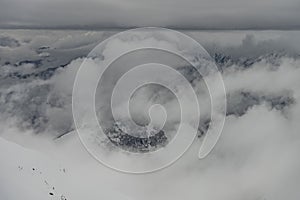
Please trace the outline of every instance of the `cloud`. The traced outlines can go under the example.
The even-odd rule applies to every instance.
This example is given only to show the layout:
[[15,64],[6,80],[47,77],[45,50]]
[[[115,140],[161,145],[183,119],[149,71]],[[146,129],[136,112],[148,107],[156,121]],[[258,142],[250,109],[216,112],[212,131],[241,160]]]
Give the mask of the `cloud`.
[[[230,65],[223,68],[223,76],[227,92],[234,98],[229,98],[228,104],[232,109],[243,110],[237,114],[228,113],[222,136],[212,153],[205,160],[198,160],[197,155],[201,139],[196,140],[189,151],[177,162],[169,168],[156,173],[138,176],[117,173],[97,163],[84,149],[74,132],[55,140],[58,135],[72,127],[71,104],[72,85],[76,73],[84,58],[73,58],[72,53],[75,48],[81,57],[87,49],[81,46],[92,46],[83,33],[72,37],[69,32],[57,33],[52,32],[55,36],[38,37],[18,36],[21,46],[34,52],[42,46],[50,46],[43,51],[50,51],[52,58],[61,59],[54,52],[65,52],[70,60],[66,66],[61,67],[51,63],[57,68],[54,74],[46,79],[33,76],[23,79],[8,76],[17,73],[23,75],[35,73],[39,69],[35,63],[5,64],[1,65],[0,107],[1,115],[0,128],[2,137],[34,150],[33,152],[0,139],[2,167],[0,171],[0,192],[3,198],[19,198],[19,193],[14,193],[10,188],[29,188],[25,196],[42,198],[49,193],[49,188],[44,183],[44,177],[50,179],[60,193],[65,194],[68,199],[98,198],[102,195],[112,195],[116,193],[107,191],[117,191],[132,199],[169,199],[176,200],[187,199],[236,200],[245,199],[266,200],[299,199],[298,187],[300,183],[299,171],[300,163],[298,158],[300,149],[299,124],[300,117],[299,57],[284,54],[276,58],[278,62],[269,62],[266,56],[270,51],[278,51],[281,44],[284,51],[297,54],[297,37],[291,37],[297,33],[266,33],[240,32],[214,33],[206,32],[198,33],[198,40],[207,40],[206,46],[213,47],[215,42],[218,47],[210,51],[223,50],[236,59],[243,57],[250,58],[253,63],[246,67],[241,63],[232,61]],[[158,88],[149,88],[136,95],[135,103],[143,105]],[[31,173],[33,165],[42,170],[43,176]],[[60,166],[67,166],[67,175],[61,175]],[[13,58],[7,54],[1,54],[4,60]],[[168,106],[172,109],[176,104],[168,100]],[[252,53],[256,48],[259,53],[252,58]],[[21,173],[18,169],[18,164],[25,167]],[[17,63],[22,61],[22,55],[18,55]],[[165,97],[164,90],[156,95]],[[89,59],[90,65],[95,64],[95,60]],[[203,88],[199,85],[199,98]],[[17,55],[17,51],[10,51]],[[6,154],[19,156],[12,157]],[[37,123],[30,124],[32,120]]]
[[6,36],[2,37],[0,37],[0,46],[5,47],[16,47],[20,45],[18,41],[19,40],[16,40],[13,38]]
[[100,0],[102,1],[90,0],[86,1],[74,0],[76,1],[66,0],[62,1],[56,0],[52,1],[40,0],[27,0],[26,5],[20,6],[24,2],[20,0],[2,0],[0,4],[0,27],[21,27],[33,28],[37,27],[52,28],[104,28],[111,27],[115,28],[126,27],[160,26],[167,27],[199,29],[241,29],[246,28],[269,29],[294,29],[300,27],[299,20],[299,2],[294,0],[283,1],[285,0],[260,1],[256,0],[251,2],[234,0],[219,1],[215,0],[211,1],[207,0],[199,1],[191,0],[185,1],[179,0],[173,1],[169,0],[161,1],[140,1],[134,0],[122,1],[118,0],[108,1]]
[[[25,160],[21,165],[25,167],[23,172],[17,171],[17,165],[20,165],[20,160],[12,160],[3,163],[14,167],[4,168],[8,173],[22,173],[24,176],[13,176],[9,183],[13,185],[24,182],[23,177],[30,176],[25,180],[35,185],[39,193],[27,193],[28,196],[37,195],[43,196],[48,195],[48,190],[44,186],[37,175],[33,175],[25,171],[36,165],[42,171],[44,176],[56,185],[56,191],[74,199],[80,199],[88,194],[90,198],[97,198],[101,195],[114,196],[114,192],[107,193],[106,191],[115,190],[131,199],[167,199],[178,200],[183,198],[196,199],[226,200],[239,199],[265,199],[280,200],[284,198],[295,200],[299,198],[298,186],[300,182],[298,170],[300,166],[298,153],[300,149],[299,127],[300,113],[298,78],[300,74],[298,60],[283,58],[282,64],[275,69],[262,63],[256,63],[253,67],[246,69],[230,69],[224,74],[225,82],[228,92],[233,93],[243,90],[266,95],[274,94],[281,95],[282,91],[289,90],[289,94],[295,98],[295,102],[283,110],[276,110],[267,104],[263,103],[250,108],[241,116],[230,115],[226,117],[226,122],[221,139],[209,157],[203,160],[197,160],[197,152],[200,140],[195,141],[191,149],[176,163],[169,168],[156,173],[138,176],[122,174],[112,171],[94,161],[83,149],[76,135],[68,135],[54,144],[43,137],[29,137],[21,133],[14,127],[1,127],[8,132],[4,136],[49,155],[59,163],[49,162],[47,156],[28,152],[28,150],[20,150]],[[19,149],[0,140],[1,147],[6,150],[0,152],[9,152]],[[69,68],[70,72],[61,72],[60,77],[72,77],[64,75],[76,72],[75,66],[78,61],[74,61],[72,65],[74,69]],[[67,170],[67,175],[60,175],[59,166],[64,166]],[[11,197],[12,193],[6,188],[4,195]],[[80,190],[74,189],[83,185],[91,185]],[[0,171],[1,177],[7,177],[4,173]],[[266,84],[276,79],[276,83]],[[56,80],[65,80],[57,76]],[[107,187],[104,191],[98,188]],[[3,154],[2,159],[8,157]],[[61,82],[57,86],[65,84]],[[45,190],[45,194],[39,192]]]

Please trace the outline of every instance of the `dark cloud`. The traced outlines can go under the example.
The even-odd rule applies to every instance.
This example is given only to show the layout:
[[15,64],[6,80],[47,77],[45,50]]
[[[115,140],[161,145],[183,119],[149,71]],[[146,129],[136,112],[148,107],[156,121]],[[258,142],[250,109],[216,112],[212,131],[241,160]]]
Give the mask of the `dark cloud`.
[[21,45],[19,43],[18,40],[15,39],[10,37],[4,36],[0,36],[0,46],[5,47],[17,47]]
[[66,0],[62,1],[56,0],[52,1],[46,0],[0,0],[0,27],[37,28],[120,28],[147,26],[160,26],[172,28],[193,29],[279,29],[296,29],[300,27],[300,12],[298,12],[300,7],[300,2],[295,0],[264,0],[260,1],[256,0],[252,1],[227,0],[223,1],[217,0],[203,0],[199,1],[193,0],[166,0],[162,1],[158,0],[151,1],[143,0],[126,0],[128,1],[114,0],[110,1],[106,0],[97,1],[93,0],[82,1],[78,0]]

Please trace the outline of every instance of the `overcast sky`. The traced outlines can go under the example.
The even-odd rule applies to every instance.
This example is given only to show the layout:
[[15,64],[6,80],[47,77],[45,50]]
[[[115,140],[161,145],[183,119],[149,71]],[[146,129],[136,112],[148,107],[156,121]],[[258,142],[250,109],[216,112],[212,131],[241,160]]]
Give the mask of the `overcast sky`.
[[188,0],[86,0],[0,0],[0,27],[33,28],[105,28],[120,28],[150,26],[160,26],[172,28],[203,29],[245,29],[249,28],[262,29],[296,29],[300,28],[300,0]]

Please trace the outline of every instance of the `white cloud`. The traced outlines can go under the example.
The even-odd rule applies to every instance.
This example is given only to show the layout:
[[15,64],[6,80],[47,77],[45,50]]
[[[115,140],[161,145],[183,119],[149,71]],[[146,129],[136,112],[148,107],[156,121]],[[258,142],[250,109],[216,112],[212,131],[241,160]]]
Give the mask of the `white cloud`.
[[[234,94],[244,91],[259,97],[265,96],[270,97],[288,95],[295,101],[281,109],[276,109],[266,101],[262,101],[254,106],[250,106],[242,116],[227,116],[222,137],[209,157],[203,160],[198,160],[197,156],[200,140],[195,141],[191,149],[176,163],[169,168],[156,173],[138,176],[122,174],[111,170],[99,164],[89,156],[80,143],[75,133],[67,135],[59,140],[52,141],[54,132],[70,122],[70,99],[74,78],[82,59],[76,59],[71,62],[63,69],[58,70],[50,80],[29,80],[25,83],[21,81],[9,82],[5,79],[0,80],[6,82],[6,88],[2,87],[0,99],[2,103],[10,97],[15,100],[1,105],[0,109],[8,108],[11,113],[16,112],[15,118],[24,114],[25,118],[29,116],[24,112],[31,104],[24,101],[27,94],[47,85],[51,87],[45,96],[48,101],[52,101],[54,106],[46,106],[46,115],[52,128],[45,129],[44,134],[35,135],[30,129],[19,129],[15,126],[21,120],[10,119],[0,123],[1,136],[39,152],[38,154],[0,139],[0,158],[2,162],[0,173],[0,192],[2,198],[15,199],[22,197],[41,198],[46,199],[51,188],[45,185],[44,178],[51,179],[49,183],[56,187],[55,195],[65,194],[68,199],[98,198],[102,195],[116,195],[113,191],[117,191],[133,199],[166,199],[179,200],[183,199],[236,200],[244,199],[248,200],[280,200],[284,199],[295,200],[299,199],[298,187],[300,183],[299,169],[300,163],[298,158],[300,149],[299,124],[300,117],[299,58],[281,57],[276,65],[263,60],[256,62],[251,66],[247,68],[234,65],[224,69],[223,75],[227,92]],[[217,45],[225,49],[234,48],[238,49],[247,48],[240,56],[244,56],[266,43],[270,49],[278,49],[281,43],[275,41],[280,41],[284,38],[285,49],[293,49],[292,43],[297,43],[294,37],[290,39],[270,34],[273,40],[265,39],[259,41],[256,36],[250,44],[242,40],[246,34],[238,33],[239,41],[234,45],[222,43]],[[60,49],[71,49],[91,44],[82,35],[73,37],[69,36],[60,40],[62,36],[58,34],[55,38],[30,40],[34,49],[50,43]],[[17,70],[24,73],[31,70],[32,65],[25,64],[15,68],[11,65],[0,66],[2,70],[9,72]],[[206,36],[212,43],[217,36],[213,37],[210,33],[202,33],[198,35]],[[36,166],[42,171],[43,175],[33,173],[31,168]],[[64,176],[60,170],[62,166],[66,168],[67,172]],[[143,103],[145,99],[139,96],[136,103]],[[224,39],[235,38],[226,32]],[[4,95],[10,91],[14,92],[12,96]],[[1,117],[6,117],[8,113],[1,112]],[[18,165],[24,166],[23,171],[19,171]],[[171,109],[176,103],[168,102]],[[39,98],[39,93],[33,93],[35,98]],[[4,58],[11,59],[6,54],[2,54]],[[23,102],[21,111],[18,102]],[[78,44],[72,44],[74,40],[79,40]],[[19,190],[17,194],[10,189]],[[24,37],[19,36],[19,40],[23,41]],[[11,158],[7,154],[16,156]],[[6,74],[1,71],[1,75]]]

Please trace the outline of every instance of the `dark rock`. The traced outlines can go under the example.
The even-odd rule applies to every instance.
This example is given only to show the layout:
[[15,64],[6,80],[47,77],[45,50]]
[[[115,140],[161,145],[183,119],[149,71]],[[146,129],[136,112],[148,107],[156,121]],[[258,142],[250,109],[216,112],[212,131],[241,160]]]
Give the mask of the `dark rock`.
[[112,128],[106,131],[106,134],[109,140],[115,145],[125,150],[133,152],[149,152],[157,149],[164,146],[168,143],[168,139],[165,134],[163,130],[160,130],[153,134],[153,133],[148,137],[139,137],[133,136],[125,132],[120,128],[121,124],[115,123]]

